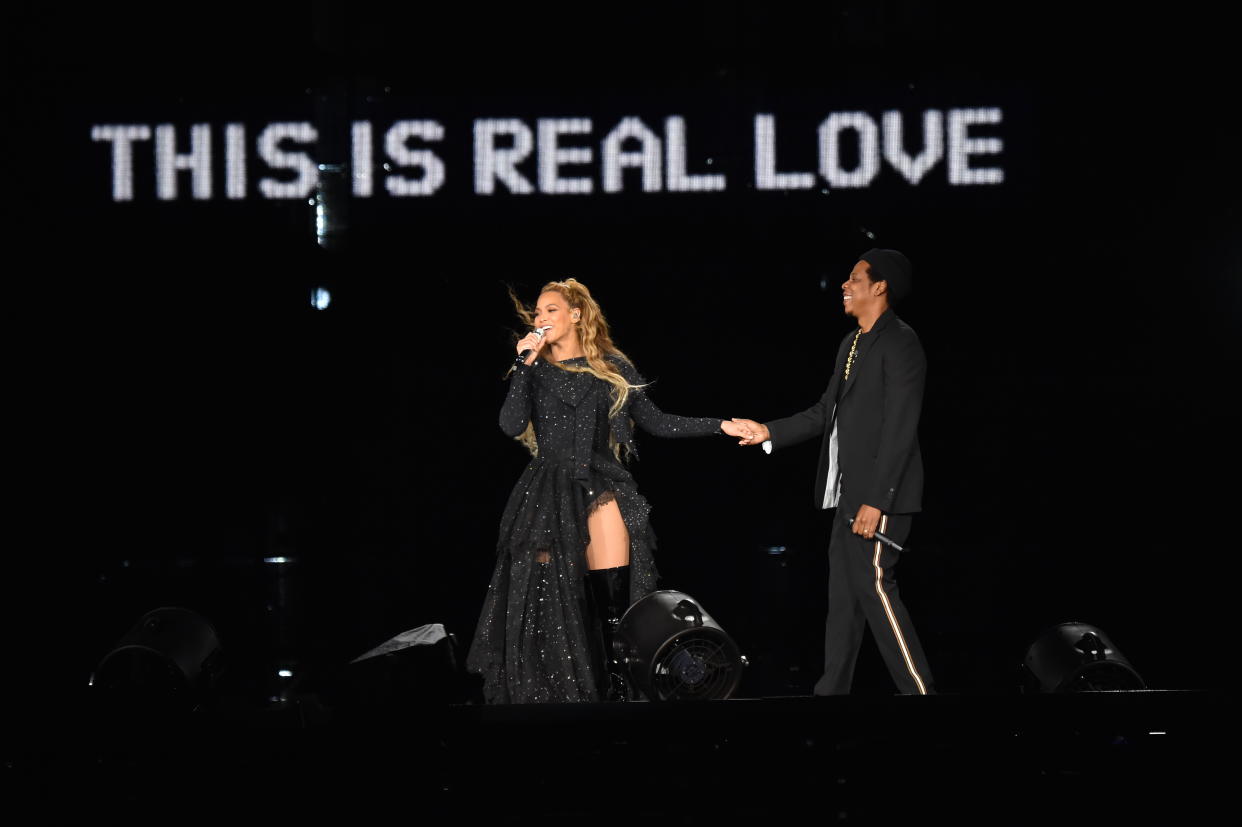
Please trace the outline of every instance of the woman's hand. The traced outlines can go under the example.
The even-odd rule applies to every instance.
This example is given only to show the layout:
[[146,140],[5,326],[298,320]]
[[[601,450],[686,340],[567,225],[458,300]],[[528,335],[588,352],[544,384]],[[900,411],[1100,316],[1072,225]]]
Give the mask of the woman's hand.
[[725,423],[732,426],[736,433],[732,430],[726,430],[722,424],[722,430],[729,435],[739,437],[739,445],[752,445],[761,444],[771,438],[766,426],[753,420],[734,418],[731,422]]
[[726,420],[721,421],[720,429],[723,433],[729,436],[741,439],[746,439],[752,437],[752,432],[746,428],[734,421]]
[[545,344],[545,337],[539,333],[535,332],[531,332],[517,342],[516,347],[516,351],[519,356],[527,350],[531,351],[530,355],[525,359],[524,364],[528,365],[532,364],[538,356]]

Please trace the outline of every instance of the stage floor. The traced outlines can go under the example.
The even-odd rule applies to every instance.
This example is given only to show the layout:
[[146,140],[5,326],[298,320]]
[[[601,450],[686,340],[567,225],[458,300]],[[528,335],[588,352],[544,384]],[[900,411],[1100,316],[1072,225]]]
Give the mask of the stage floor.
[[928,818],[995,823],[1138,823],[1206,817],[1229,799],[1220,754],[1233,737],[1223,693],[1146,691],[1068,695],[788,697],[692,703],[522,706],[396,706],[341,713],[306,695],[268,710],[161,718],[151,727],[91,704],[13,719],[3,748],[5,799],[31,808],[31,823],[75,823],[94,820],[176,821],[247,815],[309,821],[332,815],[358,823],[454,818],[624,823],[669,817],[679,824],[766,822],[804,817],[815,823],[883,823]]

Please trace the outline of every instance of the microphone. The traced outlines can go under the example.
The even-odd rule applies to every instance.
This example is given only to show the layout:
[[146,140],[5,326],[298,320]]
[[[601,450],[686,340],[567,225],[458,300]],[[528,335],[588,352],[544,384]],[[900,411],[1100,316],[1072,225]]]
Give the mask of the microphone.
[[[875,531],[873,537],[875,539],[899,552],[905,551],[903,547],[895,542],[879,531]],[[848,523],[852,526],[855,521],[855,518],[849,518]]]
[[[533,333],[541,339],[545,332],[551,329],[551,325],[533,329]],[[518,360],[524,362],[526,360],[533,350],[529,348],[522,351],[518,356]]]

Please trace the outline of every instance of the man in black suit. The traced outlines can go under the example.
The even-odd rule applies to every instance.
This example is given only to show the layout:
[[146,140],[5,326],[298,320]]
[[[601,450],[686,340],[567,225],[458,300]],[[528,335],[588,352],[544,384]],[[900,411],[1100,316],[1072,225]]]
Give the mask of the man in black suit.
[[816,695],[848,694],[865,627],[869,624],[900,693],[932,694],[932,677],[913,625],[899,596],[894,572],[900,553],[874,538],[877,530],[901,546],[909,534],[913,514],[921,510],[923,471],[917,433],[926,373],[926,359],[916,333],[891,310],[913,288],[909,260],[897,250],[874,249],[863,254],[842,286],[844,312],[857,320],[859,328],[847,334],[839,347],[831,380],[820,401],[800,413],[764,424],[749,420],[735,420],[753,433],[740,444],[763,444],[766,452],[822,436],[815,495],[816,508],[837,508],[829,546],[829,612],[826,624],[825,672],[813,689]]

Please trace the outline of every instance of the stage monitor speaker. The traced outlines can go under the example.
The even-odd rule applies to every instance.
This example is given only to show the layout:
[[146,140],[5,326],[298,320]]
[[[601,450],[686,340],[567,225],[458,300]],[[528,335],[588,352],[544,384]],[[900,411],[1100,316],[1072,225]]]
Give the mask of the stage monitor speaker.
[[131,703],[143,709],[188,710],[196,709],[211,696],[223,669],[221,649],[215,629],[205,618],[191,610],[178,607],[162,607],[146,613],[98,664],[89,682],[93,690],[112,700]]
[[622,618],[617,635],[619,654],[635,685],[652,701],[728,699],[738,687],[746,661],[733,641],[693,598],[679,591],[661,590],[647,595],[630,607]]
[[1042,692],[1070,693],[1089,691],[1121,691],[1146,689],[1144,681],[1103,631],[1091,625],[1080,622],[1066,622],[1051,627],[1043,632],[1029,648],[1024,659],[1024,667]]
[[468,681],[460,664],[457,639],[441,623],[422,625],[401,633],[353,659],[346,668],[337,701],[360,714],[413,705],[464,703],[467,699]]

